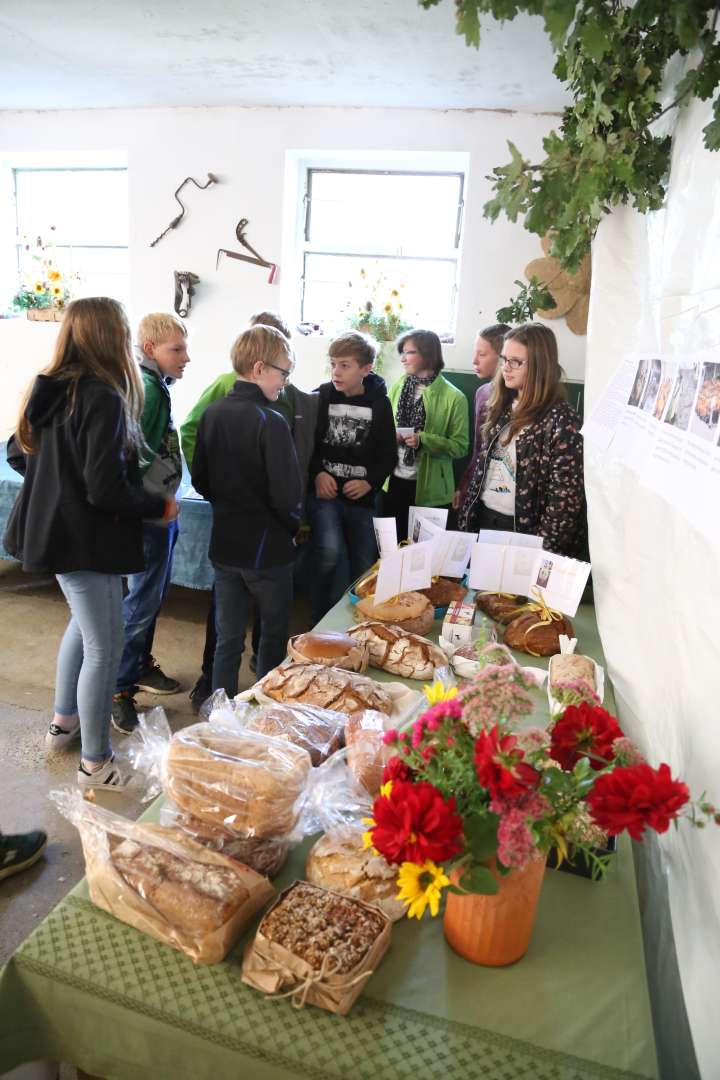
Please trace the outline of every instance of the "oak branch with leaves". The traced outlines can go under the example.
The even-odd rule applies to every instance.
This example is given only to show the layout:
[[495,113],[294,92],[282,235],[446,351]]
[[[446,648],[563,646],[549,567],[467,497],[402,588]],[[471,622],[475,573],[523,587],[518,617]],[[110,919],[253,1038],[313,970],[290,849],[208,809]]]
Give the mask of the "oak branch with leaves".
[[[560,126],[543,140],[544,160],[533,164],[509,141],[510,163],[492,169],[493,197],[484,207],[485,216],[494,221],[503,213],[514,223],[521,215],[525,228],[539,236],[553,233],[552,253],[566,270],[574,273],[589,250],[599,223],[613,208],[628,204],[643,213],[663,206],[671,157],[671,137],[658,132],[654,125],[662,115],[696,97],[704,101],[716,94],[720,80],[720,46],[717,35],[719,5],[707,0],[524,0],[455,0],[457,29],[469,45],[480,46],[480,18],[483,14],[504,22],[522,13],[541,16],[556,55],[554,74],[570,91],[573,103],[563,111]],[[663,106],[661,96],[666,91],[668,61],[674,56],[689,57],[684,74],[673,88],[671,104]],[[704,144],[710,151],[720,148],[720,93],[714,99],[713,118],[704,129]],[[423,8],[433,7],[442,0],[418,0]]]

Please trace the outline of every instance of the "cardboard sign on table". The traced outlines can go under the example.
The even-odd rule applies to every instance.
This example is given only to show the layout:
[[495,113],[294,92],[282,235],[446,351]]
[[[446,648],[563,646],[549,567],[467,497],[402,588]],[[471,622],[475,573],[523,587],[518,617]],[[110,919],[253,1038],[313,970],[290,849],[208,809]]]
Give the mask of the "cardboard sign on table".
[[491,532],[482,530],[472,552],[469,580],[470,587],[478,590],[528,596],[532,599],[540,598],[547,606],[572,617],[576,614],[591,568],[589,563],[558,555],[542,548],[542,538],[528,534]]
[[424,507],[410,506],[408,520],[408,539],[414,543],[418,542],[421,525],[421,521],[431,521],[439,527],[445,529],[447,522],[448,510],[436,507]]
[[474,535],[463,532],[443,529],[431,520],[421,518],[418,539],[420,543],[429,541],[433,543],[432,576],[462,578],[467,568],[475,540]]
[[424,543],[415,543],[401,548],[380,559],[374,597],[376,604],[405,592],[415,591],[430,587],[432,579],[432,567],[433,543],[429,541]]

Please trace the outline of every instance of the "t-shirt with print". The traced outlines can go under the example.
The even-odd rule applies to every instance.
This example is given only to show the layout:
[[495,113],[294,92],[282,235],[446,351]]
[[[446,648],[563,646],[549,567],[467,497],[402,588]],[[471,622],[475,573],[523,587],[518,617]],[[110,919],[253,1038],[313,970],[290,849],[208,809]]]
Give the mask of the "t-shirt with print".
[[516,450],[517,436],[516,434],[506,446],[502,444],[508,430],[506,426],[496,439],[487,459],[486,474],[481,495],[481,501],[489,510],[508,516],[513,516],[515,509],[516,469]]

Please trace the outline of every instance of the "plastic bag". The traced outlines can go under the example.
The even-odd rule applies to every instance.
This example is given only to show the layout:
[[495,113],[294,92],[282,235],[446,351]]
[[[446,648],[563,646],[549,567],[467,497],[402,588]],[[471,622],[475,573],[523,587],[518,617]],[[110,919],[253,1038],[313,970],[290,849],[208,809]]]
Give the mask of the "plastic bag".
[[274,877],[285,864],[290,846],[288,838],[267,838],[243,837],[232,831],[210,823],[180,810],[175,804],[168,800],[164,802],[160,809],[159,818],[161,824],[179,829],[193,840],[202,845],[247,865],[259,873],[270,878]]
[[85,859],[87,880],[91,899],[99,907],[125,923],[187,954],[198,964],[213,964],[223,959],[257,911],[274,895],[269,880],[246,866],[196,843],[180,831],[161,825],[131,821],[84,800],[78,791],[63,790],[49,793],[59,810],[79,829]]

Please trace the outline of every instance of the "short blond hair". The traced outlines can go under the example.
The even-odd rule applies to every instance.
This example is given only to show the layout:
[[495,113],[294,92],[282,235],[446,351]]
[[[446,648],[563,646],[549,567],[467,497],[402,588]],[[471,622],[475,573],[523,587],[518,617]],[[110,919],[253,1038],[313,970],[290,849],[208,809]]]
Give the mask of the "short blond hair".
[[232,345],[230,356],[233,368],[238,375],[247,375],[258,361],[268,365],[276,364],[283,359],[292,362],[292,351],[287,337],[275,328],[263,324],[259,324],[242,332]]
[[187,329],[184,323],[175,314],[159,312],[146,314],[141,320],[138,327],[137,338],[138,343],[141,349],[146,341],[156,346],[164,342],[173,335],[179,332],[187,338]]
[[351,356],[355,358],[360,367],[374,364],[379,351],[379,345],[375,339],[368,335],[358,331],[347,331],[335,337],[329,345],[328,353],[331,358]]
[[282,333],[286,338],[291,339],[292,335],[290,328],[280,315],[271,311],[262,311],[251,316],[249,322],[250,326],[259,325],[264,325],[273,327]]

